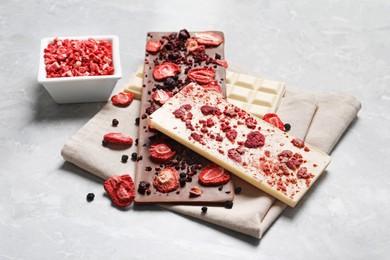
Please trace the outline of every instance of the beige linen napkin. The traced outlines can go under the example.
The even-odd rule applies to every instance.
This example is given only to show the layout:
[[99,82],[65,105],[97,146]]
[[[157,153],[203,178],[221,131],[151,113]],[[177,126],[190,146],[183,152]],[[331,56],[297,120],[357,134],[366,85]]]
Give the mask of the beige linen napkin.
[[[139,101],[133,101],[132,105],[126,108],[120,108],[113,106],[109,101],[100,112],[96,115],[67,142],[61,152],[64,159],[101,178],[106,179],[114,175],[128,173],[134,177],[135,164],[129,160],[126,164],[120,162],[121,154],[130,154],[136,150],[135,146],[115,150],[109,147],[102,147],[101,142],[104,134],[110,132],[124,132],[128,133],[136,138],[138,129],[133,122],[139,113]],[[329,152],[357,114],[360,108],[360,103],[352,97],[340,94],[327,94],[315,95],[306,93],[298,89],[294,90],[289,89],[278,111],[279,115],[283,121],[291,124],[290,134],[308,140],[319,148]],[[236,186],[242,187],[242,192],[235,196],[233,209],[227,209],[220,207],[210,207],[207,214],[201,214],[200,206],[183,206],[163,205],[168,209],[212,223],[259,239],[280,214],[286,206],[263,192],[246,183],[237,177],[233,177]],[[113,127],[111,123],[114,118],[118,119],[119,123],[117,127]]]

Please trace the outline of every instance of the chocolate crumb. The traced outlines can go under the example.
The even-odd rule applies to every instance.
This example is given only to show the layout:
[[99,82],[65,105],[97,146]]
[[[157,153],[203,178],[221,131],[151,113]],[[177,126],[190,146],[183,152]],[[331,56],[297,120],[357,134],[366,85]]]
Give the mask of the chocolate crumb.
[[287,124],[284,124],[284,129],[285,131],[289,131],[291,129],[291,125],[289,123],[285,123]]
[[121,162],[126,163],[129,157],[128,155],[122,155],[121,160]]
[[136,161],[137,159],[137,153],[135,152],[134,151],[131,155],[131,159],[132,161]]
[[225,201],[225,208],[230,209],[233,207],[233,202],[231,201]]
[[203,206],[201,209],[202,213],[206,213],[208,209],[206,206]]
[[239,186],[237,187],[236,187],[234,191],[236,195],[237,194],[240,194],[242,190],[243,189]]

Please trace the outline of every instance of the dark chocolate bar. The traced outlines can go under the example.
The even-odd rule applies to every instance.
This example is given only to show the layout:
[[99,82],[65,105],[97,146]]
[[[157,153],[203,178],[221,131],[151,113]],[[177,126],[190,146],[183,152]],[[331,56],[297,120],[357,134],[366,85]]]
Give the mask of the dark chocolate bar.
[[[147,125],[147,118],[163,104],[166,94],[174,95],[190,82],[196,81],[206,87],[217,88],[226,96],[226,71],[224,66],[224,36],[222,32],[212,31],[214,32],[188,33],[185,29],[178,32],[148,32],[146,42],[146,50],[144,65],[144,74],[139,125],[137,164],[135,178],[136,191],[135,203],[167,203],[190,204],[218,204],[222,205],[227,201],[232,201],[234,196],[234,189],[232,181],[220,185],[206,186],[201,184],[198,179],[200,172],[211,162],[184,146]],[[172,179],[172,184],[169,179],[164,185],[155,180],[162,171],[167,168],[175,170],[180,176]],[[151,145],[166,144],[169,148],[166,154],[150,154]],[[157,71],[156,66],[164,67]],[[216,74],[209,75],[210,71]],[[179,185],[176,184],[179,177]]]

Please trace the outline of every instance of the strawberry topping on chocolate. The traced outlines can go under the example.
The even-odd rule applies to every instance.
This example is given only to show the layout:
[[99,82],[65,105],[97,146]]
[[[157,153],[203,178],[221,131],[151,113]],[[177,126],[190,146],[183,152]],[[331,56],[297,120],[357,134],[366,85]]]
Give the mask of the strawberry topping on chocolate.
[[218,110],[218,108],[212,106],[206,105],[205,105],[200,108],[200,109],[203,115],[208,115],[215,114]]
[[175,157],[176,153],[171,145],[165,142],[161,141],[157,141],[157,142],[151,144],[149,151],[151,160],[158,163],[165,163],[169,161]]
[[154,67],[153,74],[154,78],[159,81],[163,80],[169,77],[172,77],[181,72],[181,68],[177,65],[173,63],[169,62],[165,62],[163,63],[158,65]]
[[160,192],[165,193],[170,192],[176,190],[179,186],[179,175],[178,171],[174,168],[170,167],[167,167],[159,172],[157,176],[154,178],[153,182],[153,186]]
[[295,146],[299,148],[303,148],[305,145],[304,141],[302,141],[302,140],[298,138],[295,138],[291,140],[291,143]]
[[264,145],[265,139],[264,135],[263,135],[258,131],[251,131],[247,136],[247,138],[244,144],[245,147],[250,148],[256,148],[260,147]]
[[214,63],[218,65],[225,67],[223,68],[228,68],[228,62],[225,60],[218,59],[214,59],[213,62]]
[[157,53],[160,49],[162,45],[163,44],[159,41],[155,40],[151,40],[147,42],[146,47],[146,51],[148,51],[148,52],[153,54]]
[[134,183],[130,175],[125,174],[127,175],[115,176],[110,178],[104,182],[104,188],[112,200],[115,205],[119,207],[125,207],[131,205],[134,199],[135,195],[135,190]]
[[215,81],[215,71],[211,68],[196,68],[189,70],[187,76],[190,80],[194,81],[199,84],[202,85],[208,84]]
[[284,129],[284,124],[278,116],[277,114],[273,113],[268,113],[263,116],[263,120],[269,123],[283,131]]
[[113,96],[112,96],[111,100],[113,105],[121,107],[125,107],[129,106],[132,102],[134,98],[134,94],[130,92],[126,93],[122,92],[119,92],[119,93]]
[[221,86],[215,81],[213,81],[209,83],[201,86],[203,87],[203,88],[211,91],[215,91],[221,93],[222,93]]
[[201,196],[202,192],[203,193],[201,189],[200,188],[195,186],[196,187],[191,188],[189,192],[190,197],[197,197]]
[[223,168],[213,163],[211,163],[207,165],[206,166],[199,175],[199,181],[202,185],[209,186],[219,186],[227,183],[230,179],[230,174]]
[[132,145],[133,141],[133,139],[129,136],[125,134],[121,133],[111,132],[112,133],[105,134],[103,138],[103,140],[107,142],[107,143],[125,145]]
[[161,105],[165,104],[173,95],[172,93],[161,89],[159,89],[154,92],[153,92],[152,96],[152,100],[156,102]]
[[223,38],[219,35],[212,32],[200,32],[195,34],[195,38],[198,43],[207,46],[216,46],[220,45],[223,41]]

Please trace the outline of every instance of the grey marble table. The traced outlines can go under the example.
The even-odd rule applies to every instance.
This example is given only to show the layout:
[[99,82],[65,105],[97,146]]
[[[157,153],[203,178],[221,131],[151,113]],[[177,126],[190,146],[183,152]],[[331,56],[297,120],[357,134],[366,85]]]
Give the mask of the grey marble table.
[[[390,259],[389,213],[390,185],[389,159],[390,147],[390,1],[381,0],[339,1],[335,0],[315,1],[235,1],[231,0],[161,1],[78,1],[19,1],[1,0],[0,6],[0,259],[267,259]],[[224,31],[226,38],[226,56],[229,61],[272,79],[310,90],[321,91],[334,90],[354,95],[363,105],[358,117],[332,153],[333,160],[319,188],[314,189],[302,207],[286,210],[261,240],[210,225],[155,207],[144,210],[122,211],[112,207],[102,188],[102,181],[70,164],[64,163],[60,153],[63,144],[101,108],[102,103],[63,105],[57,105],[36,79],[37,75],[40,39],[49,36],[67,36],[117,34],[120,39],[123,76],[115,88],[119,91],[143,58],[145,33],[149,31],[176,31],[183,28],[194,31],[211,29]],[[94,203],[87,203],[84,198],[89,191],[96,194]]]

